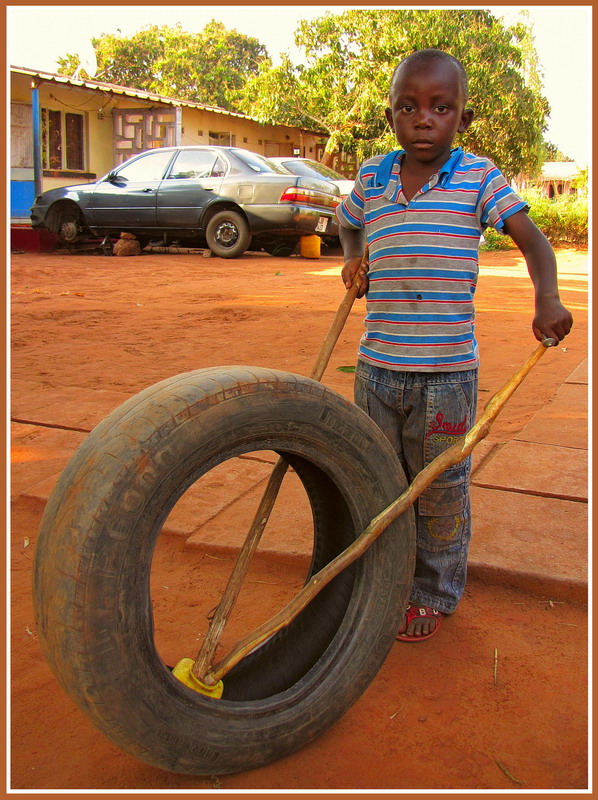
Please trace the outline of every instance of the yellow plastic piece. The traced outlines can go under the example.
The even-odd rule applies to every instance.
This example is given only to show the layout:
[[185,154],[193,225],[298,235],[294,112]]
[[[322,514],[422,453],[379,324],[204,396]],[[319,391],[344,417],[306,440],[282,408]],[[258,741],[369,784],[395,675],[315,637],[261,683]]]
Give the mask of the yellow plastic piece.
[[222,679],[215,684],[210,686],[205,684],[197,678],[192,672],[192,668],[195,662],[190,658],[184,658],[176,664],[171,673],[185,685],[189,688],[197,692],[213,698],[220,699],[223,693],[223,684]]
[[304,258],[311,258],[313,259],[320,258],[321,246],[321,240],[319,236],[315,235],[308,236],[304,236],[300,237],[300,256]]

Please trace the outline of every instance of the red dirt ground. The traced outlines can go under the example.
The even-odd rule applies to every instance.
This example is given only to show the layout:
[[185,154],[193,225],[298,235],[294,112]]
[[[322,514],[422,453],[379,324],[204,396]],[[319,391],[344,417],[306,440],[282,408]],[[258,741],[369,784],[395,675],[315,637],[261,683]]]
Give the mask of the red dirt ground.
[[[94,728],[58,686],[39,653],[31,604],[31,558],[44,503],[14,491],[12,501],[12,788],[33,793],[40,789],[88,790],[197,790],[466,789],[490,790],[581,789],[587,786],[586,612],[583,606],[471,581],[457,613],[445,621],[442,634],[419,647],[396,644],[375,681],[341,721],[302,751],[263,768],[221,778],[179,776],[151,767],[118,750]],[[32,385],[41,398],[73,390],[108,390],[129,395],[169,376],[207,366],[249,363],[308,375],[343,294],[338,252],[316,260],[276,258],[253,252],[234,262],[184,251],[125,258],[72,254],[12,255],[12,382]],[[481,350],[480,406],[500,388],[536,345],[530,331],[533,302],[531,283],[517,251],[484,254],[477,294],[477,334]],[[574,313],[575,325],[557,358],[539,362],[496,422],[492,433],[508,440],[527,423],[587,355],[587,252],[564,250],[558,253],[562,300]],[[179,536],[162,537],[156,556],[156,608],[171,585],[177,587],[176,621],[165,607],[158,626],[160,650],[173,658],[178,628],[193,625],[194,611],[185,605],[192,573],[194,591],[211,608],[225,580],[230,560],[186,547]],[[258,556],[230,634],[256,627],[256,604],[265,615],[294,592],[302,577],[300,560],[277,561]],[[353,363],[362,326],[363,304],[357,301],[322,381],[351,399],[353,376],[337,369]],[[34,418],[15,422],[12,434],[22,434],[24,425],[49,424],[41,405]],[[59,470],[84,434],[72,432],[74,440],[58,458]],[[74,413],[71,428],[90,430]],[[19,466],[35,471],[35,463]]]

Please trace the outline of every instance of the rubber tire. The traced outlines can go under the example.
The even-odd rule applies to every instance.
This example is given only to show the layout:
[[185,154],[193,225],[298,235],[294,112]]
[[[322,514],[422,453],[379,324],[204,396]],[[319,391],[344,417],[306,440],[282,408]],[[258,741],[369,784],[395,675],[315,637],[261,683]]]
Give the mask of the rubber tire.
[[[235,258],[240,256],[248,249],[252,236],[248,223],[241,213],[230,210],[224,210],[215,214],[208,223],[206,229],[206,243],[212,253],[223,258]],[[228,223],[236,228],[238,234],[236,239],[231,245],[223,244],[217,239],[219,227],[226,223]]]
[[401,613],[408,598],[415,558],[415,525],[411,509],[390,525],[359,559],[330,583],[292,624],[257,648],[224,678],[224,697],[218,701],[191,691],[175,679],[154,648],[149,576],[153,549],[163,523],[175,502],[200,475],[227,459],[254,450],[274,450],[286,456],[302,481],[313,506],[315,534],[312,574],[353,541],[370,521],[405,489],[406,482],[396,455],[378,427],[356,406],[318,382],[297,375],[253,367],[223,367],[187,373],[156,384],[126,402],[98,425],[71,459],[47,503],[37,544],[34,571],[34,601],[38,637],[44,654],[63,688],[106,736],[133,755],[162,769],[188,774],[217,775],[251,769],[297,750],[334,723],[372,682],[393,643]]
[[269,242],[264,245],[264,250],[270,254],[277,257],[289,257],[299,252],[299,240],[293,239],[280,239],[273,242]]

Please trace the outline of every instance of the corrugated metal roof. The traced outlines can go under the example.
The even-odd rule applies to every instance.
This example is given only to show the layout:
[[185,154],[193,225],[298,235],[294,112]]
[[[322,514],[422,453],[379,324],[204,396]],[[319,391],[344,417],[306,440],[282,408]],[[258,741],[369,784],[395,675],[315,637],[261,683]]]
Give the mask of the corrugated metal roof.
[[[225,115],[260,122],[258,119],[239,112],[234,112],[223,108],[176,98],[167,97],[153,93],[132,88],[89,79],[76,78],[60,74],[37,71],[30,68],[11,66],[10,71],[30,76],[41,82],[48,82],[101,91],[107,93],[130,97],[173,106],[194,108]],[[282,123],[275,123],[281,126],[296,129],[296,127]],[[319,135],[327,135],[322,132],[301,129]]]

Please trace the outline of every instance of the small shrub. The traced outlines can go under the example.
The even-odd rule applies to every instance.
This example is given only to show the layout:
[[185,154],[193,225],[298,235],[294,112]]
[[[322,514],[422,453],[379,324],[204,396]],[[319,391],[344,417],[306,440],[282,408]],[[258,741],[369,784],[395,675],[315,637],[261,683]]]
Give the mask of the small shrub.
[[536,192],[527,191],[523,197],[530,206],[530,217],[553,245],[576,246],[586,246],[588,242],[588,200],[586,196],[572,195],[564,195],[551,199],[542,196]]
[[[562,195],[556,198],[550,199],[533,190],[529,190],[521,195],[530,207],[529,216],[544,234],[553,246],[588,246],[588,197],[583,195]],[[512,249],[515,245],[510,237],[500,233],[489,227],[484,233],[485,243],[481,245],[480,251],[505,250]]]
[[484,240],[480,247],[480,251],[500,251],[512,249],[515,245],[512,239],[507,235],[500,233],[493,228],[488,228],[483,232]]

